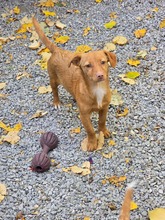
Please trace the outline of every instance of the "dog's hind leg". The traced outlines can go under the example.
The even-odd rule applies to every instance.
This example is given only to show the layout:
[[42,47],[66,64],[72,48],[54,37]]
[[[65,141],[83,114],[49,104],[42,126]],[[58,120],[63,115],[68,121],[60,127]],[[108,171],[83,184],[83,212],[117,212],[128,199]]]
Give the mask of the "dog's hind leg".
[[61,103],[59,98],[58,91],[58,84],[59,86],[58,78],[54,70],[52,73],[52,70],[48,68],[49,77],[50,81],[50,85],[52,89],[53,97],[53,103],[55,107],[55,109],[61,108],[60,107]]

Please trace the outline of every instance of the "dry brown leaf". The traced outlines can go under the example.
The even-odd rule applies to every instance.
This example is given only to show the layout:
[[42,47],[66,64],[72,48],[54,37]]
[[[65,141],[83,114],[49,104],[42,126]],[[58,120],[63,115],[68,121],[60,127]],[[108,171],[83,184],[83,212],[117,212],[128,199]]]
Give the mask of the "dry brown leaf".
[[102,156],[108,159],[112,158],[114,154],[114,152],[108,152],[110,153],[105,154],[107,153],[102,153]]
[[23,77],[32,78],[32,75],[26,72],[21,72],[17,74],[16,79],[19,80],[23,78]]
[[112,176],[110,177],[106,177],[106,181],[107,180],[112,184],[113,184],[118,187],[120,187],[122,182],[124,182],[126,180],[126,176],[122,176],[118,177],[116,176]]
[[116,13],[117,14],[116,12],[111,12],[109,16],[113,19],[116,19],[117,17]]
[[55,24],[56,27],[62,30],[63,29],[67,26],[61,22],[58,20],[57,20]]
[[8,95],[9,94],[4,94],[0,93],[0,98],[2,99],[6,99]]
[[51,86],[49,85],[47,86],[43,86],[39,87],[38,92],[41,94],[49,93],[52,92]]
[[105,44],[105,45],[103,49],[108,51],[112,51],[116,50],[116,45],[112,43],[109,43]]
[[165,218],[165,208],[157,208],[148,212],[149,218],[151,220],[164,220]]
[[3,199],[4,199],[7,194],[7,192],[5,184],[0,183],[0,201],[1,203]]
[[1,90],[6,87],[6,83],[0,83],[0,90]]
[[123,103],[122,97],[121,96],[117,90],[115,89],[111,91],[111,96],[112,94],[111,99],[111,103],[109,104],[117,106],[119,105],[122,105]]
[[128,41],[126,37],[122,36],[117,36],[113,39],[113,43],[116,44],[121,45],[125,45]]
[[34,41],[33,43],[29,45],[29,48],[33,50],[35,50],[39,48],[41,44],[40,41]]
[[116,116],[117,118],[120,117],[125,117],[127,114],[128,116],[129,110],[128,108],[125,108],[124,111],[119,113],[117,112]]
[[36,31],[30,31],[32,35],[31,34],[30,41],[34,41],[35,42],[39,40],[39,37]]
[[32,18],[30,17],[29,19],[27,15],[23,17],[20,21],[21,25],[22,24],[32,23]]
[[70,168],[70,169],[73,173],[77,174],[81,174],[83,172],[83,168],[79,167],[75,165],[71,167]]
[[46,25],[50,27],[54,26],[55,22],[53,21],[48,18],[46,18],[45,23],[48,24]]
[[98,146],[97,150],[101,150],[103,148],[104,142],[104,136],[103,132],[100,132],[100,133],[96,135],[98,140]]
[[30,120],[35,118],[39,118],[44,116],[49,112],[40,111],[42,110],[37,110],[35,114],[30,118]]
[[125,82],[131,85],[137,84],[136,83],[134,79],[127,78],[125,74],[119,74],[118,76]]
[[3,136],[2,137],[2,141],[4,142],[5,141],[13,145],[14,144],[16,144],[20,139],[20,137],[18,135],[18,131],[9,131],[7,135]]
[[91,165],[89,161],[85,161],[82,165],[82,168],[85,168],[90,169]]
[[153,46],[151,47],[151,51],[156,51],[157,49],[157,47]]

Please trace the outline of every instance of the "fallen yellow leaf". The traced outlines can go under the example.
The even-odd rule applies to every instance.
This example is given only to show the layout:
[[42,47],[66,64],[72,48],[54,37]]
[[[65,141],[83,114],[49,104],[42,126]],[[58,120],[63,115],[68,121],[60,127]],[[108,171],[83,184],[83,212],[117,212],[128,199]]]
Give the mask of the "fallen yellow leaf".
[[113,40],[113,42],[114,44],[125,45],[128,41],[126,37],[122,36],[116,36]]
[[83,36],[87,36],[89,32],[91,29],[92,28],[88,27],[84,29],[83,32]]
[[95,0],[96,3],[100,3],[104,0]]
[[154,12],[158,12],[160,10],[158,9],[160,8],[156,7],[151,10]]
[[133,201],[131,201],[130,208],[131,212],[132,210],[136,210],[138,207],[138,205]]
[[42,10],[43,14],[48,17],[49,16],[56,16],[56,14],[57,13],[53,12]]
[[69,132],[79,134],[81,131],[80,127],[75,128],[71,129],[71,131]]
[[127,59],[127,63],[132,66],[137,66],[141,63],[139,62],[141,61],[133,59],[129,59],[128,61]]
[[24,23],[26,24],[22,24],[20,28],[15,32],[18,33],[23,33],[27,32],[28,28],[32,27],[34,25],[31,23]]
[[79,45],[78,47],[77,45],[76,52],[87,52],[93,49],[89,46],[87,45]]
[[55,40],[56,43],[64,44],[69,41],[70,37],[68,36],[59,36],[61,37],[57,37]]
[[159,27],[161,28],[165,28],[165,19],[163,19],[160,23]]
[[113,20],[109,22],[104,24],[104,27],[107,29],[111,29],[116,26],[117,23],[115,23],[117,22]]
[[129,71],[131,72],[127,72],[125,75],[126,77],[130,79],[134,79],[140,76],[140,74],[141,73],[137,72]]
[[116,144],[114,140],[110,140],[109,142],[109,146],[115,146]]
[[146,29],[139,29],[134,32],[134,33],[136,37],[136,38],[140,38],[144,37],[147,31]]
[[12,129],[10,126],[6,126],[1,120],[0,123],[0,127],[6,131],[8,132],[13,131],[18,131],[19,132],[22,128],[22,124],[20,123],[16,124]]
[[165,218],[165,208],[157,208],[153,210],[148,212],[149,218],[151,220],[164,220]]
[[13,12],[16,14],[19,14],[20,12],[20,8],[17,6],[13,8]]
[[90,217],[89,216],[85,216],[84,219],[85,220],[90,220]]
[[48,7],[54,7],[54,3],[53,0],[48,0],[44,1],[40,1],[40,2],[39,6]]

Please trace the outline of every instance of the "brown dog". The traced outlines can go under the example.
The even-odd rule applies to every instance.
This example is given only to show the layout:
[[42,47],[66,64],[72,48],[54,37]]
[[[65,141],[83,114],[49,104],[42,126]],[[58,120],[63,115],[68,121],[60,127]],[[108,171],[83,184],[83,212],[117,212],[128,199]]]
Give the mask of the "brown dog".
[[108,68],[110,64],[114,68],[116,65],[116,55],[110,52],[102,50],[85,53],[77,53],[61,49],[54,44],[46,37],[41,28],[39,24],[35,18],[33,18],[33,22],[35,29],[39,36],[42,41],[51,52],[52,54],[48,62],[48,71],[50,79],[50,84],[52,88],[54,99],[54,104],[56,109],[60,106],[60,102],[58,94],[58,88],[57,88],[59,84],[63,85],[66,90],[72,95],[77,102],[82,123],[87,132],[88,138],[87,148],[89,152],[97,149],[97,140],[95,132],[90,119],[91,113],[95,111],[99,112],[99,131],[103,132],[105,137],[108,138],[110,134],[105,125],[108,108],[111,98],[111,92],[109,87]]

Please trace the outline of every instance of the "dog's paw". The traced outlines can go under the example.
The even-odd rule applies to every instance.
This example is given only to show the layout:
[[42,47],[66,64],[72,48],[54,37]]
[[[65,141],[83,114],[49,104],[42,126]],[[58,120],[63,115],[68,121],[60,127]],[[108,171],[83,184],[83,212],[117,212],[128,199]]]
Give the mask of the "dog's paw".
[[61,103],[59,102],[54,102],[54,107],[57,111],[57,109],[61,109]]
[[55,110],[60,109],[61,109],[61,105],[59,103],[58,105],[54,105]]
[[97,150],[98,146],[97,145],[97,140],[90,142],[88,140],[87,147],[87,151],[92,151]]
[[105,129],[106,130],[102,131],[104,135],[105,138],[109,138],[111,134],[109,130]]

